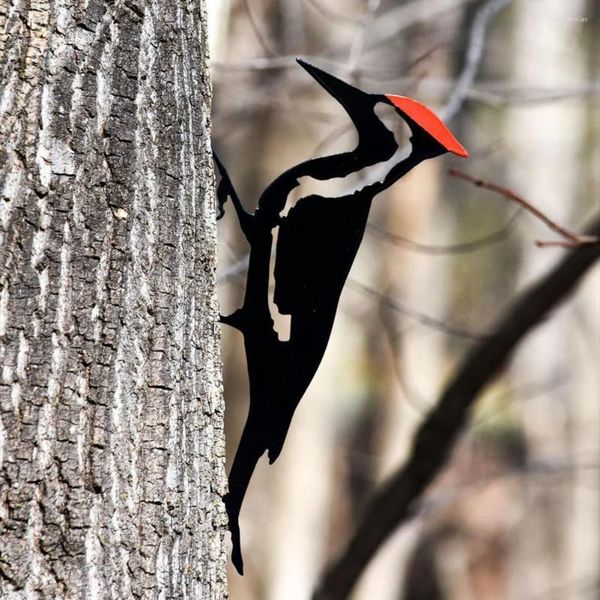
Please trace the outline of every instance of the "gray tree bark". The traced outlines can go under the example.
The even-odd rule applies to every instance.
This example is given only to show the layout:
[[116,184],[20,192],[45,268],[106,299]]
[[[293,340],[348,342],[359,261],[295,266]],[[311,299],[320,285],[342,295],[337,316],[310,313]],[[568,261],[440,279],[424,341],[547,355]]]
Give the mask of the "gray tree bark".
[[0,348],[3,368],[0,389],[0,598],[226,598],[224,538],[225,517],[220,498],[225,488],[218,313],[215,295],[215,240],[213,178],[209,147],[210,95],[203,2],[196,0],[85,0],[14,0],[0,3],[0,285]]

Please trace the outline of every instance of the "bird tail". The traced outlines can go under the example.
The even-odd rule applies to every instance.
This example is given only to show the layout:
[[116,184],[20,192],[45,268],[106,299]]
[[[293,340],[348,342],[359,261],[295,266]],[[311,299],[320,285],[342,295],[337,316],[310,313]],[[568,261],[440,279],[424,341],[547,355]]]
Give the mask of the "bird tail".
[[249,420],[246,424],[239,444],[229,476],[229,492],[223,497],[229,521],[229,528],[232,538],[232,561],[238,573],[243,576],[243,559],[242,555],[239,522],[239,515],[243,500],[252,474],[259,459],[266,450],[266,445],[259,429]]

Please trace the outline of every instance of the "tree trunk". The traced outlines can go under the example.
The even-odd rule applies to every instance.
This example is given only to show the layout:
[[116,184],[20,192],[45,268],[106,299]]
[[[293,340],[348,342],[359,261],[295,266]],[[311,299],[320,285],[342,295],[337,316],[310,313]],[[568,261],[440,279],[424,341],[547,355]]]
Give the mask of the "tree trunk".
[[215,241],[213,179],[209,147],[210,96],[203,3],[195,0],[137,1],[15,0],[0,7],[2,86],[0,90],[0,236],[0,342],[3,368],[0,389],[0,598],[226,598],[223,510],[219,497],[225,489],[218,313],[215,295]]
[[[543,328],[531,335],[520,350],[522,360],[516,360],[513,369],[516,385],[531,382],[548,386],[547,392],[519,402],[529,464],[565,465],[551,477],[530,477],[523,480],[521,510],[527,515],[518,531],[512,556],[511,587],[514,593],[529,597],[545,595],[551,600],[570,596],[567,591],[574,585],[593,580],[597,567],[593,552],[589,554],[578,549],[576,562],[569,559],[569,541],[582,516],[574,500],[580,494],[581,482],[576,480],[581,473],[588,476],[595,470],[580,468],[587,458],[574,452],[582,442],[590,448],[596,447],[597,431],[590,435],[583,426],[573,427],[583,413],[591,428],[598,390],[592,386],[586,393],[582,393],[577,345],[578,320],[585,315],[582,297],[577,304],[573,303],[560,312]],[[567,103],[550,103],[534,107],[513,107],[508,116],[508,137],[512,140],[510,176],[513,188],[559,223],[576,224],[581,221],[578,194],[581,189],[578,165],[585,156],[586,119],[584,99],[574,99]],[[517,84],[539,83],[557,90],[580,85],[586,81],[584,52],[577,50],[582,34],[581,23],[573,18],[585,14],[585,3],[581,0],[565,3],[560,0],[551,0],[544,3],[544,19],[535,3],[520,2],[514,6],[513,77]],[[532,238],[553,239],[546,229],[534,222],[526,237],[519,270],[520,284],[524,285],[538,277],[556,261],[562,251],[549,248],[541,250],[532,243]],[[585,519],[588,537],[597,538],[594,520]],[[592,343],[585,362],[594,365]],[[562,386],[551,383],[563,379]]]

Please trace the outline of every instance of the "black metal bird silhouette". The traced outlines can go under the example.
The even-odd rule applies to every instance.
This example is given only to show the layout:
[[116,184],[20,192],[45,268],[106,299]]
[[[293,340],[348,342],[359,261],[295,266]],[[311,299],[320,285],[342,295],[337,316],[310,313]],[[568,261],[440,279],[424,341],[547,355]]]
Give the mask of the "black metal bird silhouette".
[[[239,513],[253,471],[260,457],[267,451],[270,464],[279,456],[296,407],[310,384],[323,357],[332,329],[341,292],[361,242],[373,198],[386,189],[422,161],[449,152],[465,157],[469,154],[444,125],[427,107],[407,97],[366,93],[299,59],[298,63],[343,106],[358,132],[358,144],[354,150],[330,156],[308,160],[291,168],[275,179],[261,195],[254,215],[245,211],[221,162],[214,157],[222,177],[217,192],[221,216],[227,197],[231,198],[242,230],[250,245],[247,281],[243,306],[231,315],[221,317],[221,321],[242,331],[245,345],[250,387],[249,413],[229,477],[229,493],[224,497],[233,544],[232,560],[239,573],[244,574],[240,544]],[[393,134],[376,115],[375,108],[378,103],[390,104],[410,127],[412,152],[407,157],[391,165],[380,181],[369,183],[353,193],[339,197],[306,196],[297,201],[286,217],[282,215],[290,193],[304,176],[324,180],[343,177],[367,167],[391,161],[400,149]],[[274,230],[279,227],[275,256],[273,301],[281,314],[291,316],[289,341],[281,341],[275,329],[269,306],[269,280]]]

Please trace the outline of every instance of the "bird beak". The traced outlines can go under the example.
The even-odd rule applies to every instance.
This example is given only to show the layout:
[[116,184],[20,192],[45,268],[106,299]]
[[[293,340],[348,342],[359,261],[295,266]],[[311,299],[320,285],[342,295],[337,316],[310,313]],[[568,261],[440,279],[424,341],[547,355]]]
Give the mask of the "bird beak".
[[374,96],[363,91],[310,64],[297,57],[297,63],[301,66],[332,96],[342,105],[352,118],[352,114],[364,109],[366,105],[373,106],[376,102]]
[[398,109],[402,115],[406,117],[415,124],[437,142],[446,152],[450,152],[465,158],[469,156],[468,152],[460,143],[440,119],[428,108],[424,105],[408,97],[391,95],[385,95],[386,100]]

